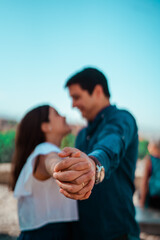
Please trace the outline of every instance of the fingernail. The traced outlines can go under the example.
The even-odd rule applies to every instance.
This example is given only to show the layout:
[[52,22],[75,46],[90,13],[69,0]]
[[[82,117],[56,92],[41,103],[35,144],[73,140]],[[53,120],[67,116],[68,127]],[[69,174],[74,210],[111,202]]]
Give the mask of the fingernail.
[[59,156],[63,156],[65,154],[62,150],[62,152],[58,153]]

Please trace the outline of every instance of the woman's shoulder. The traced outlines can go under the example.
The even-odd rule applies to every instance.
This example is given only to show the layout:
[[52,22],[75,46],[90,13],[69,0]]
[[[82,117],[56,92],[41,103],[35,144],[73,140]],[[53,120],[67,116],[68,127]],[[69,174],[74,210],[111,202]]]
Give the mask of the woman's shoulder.
[[40,143],[39,146],[38,144],[34,150],[34,154],[36,155],[39,154],[37,155],[41,154],[44,155],[49,153],[52,152],[60,152],[60,148],[57,146],[49,142],[42,142],[44,143]]

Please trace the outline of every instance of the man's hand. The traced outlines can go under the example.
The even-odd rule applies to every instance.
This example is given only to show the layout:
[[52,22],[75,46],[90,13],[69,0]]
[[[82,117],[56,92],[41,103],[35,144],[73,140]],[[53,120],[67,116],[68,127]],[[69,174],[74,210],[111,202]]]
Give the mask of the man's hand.
[[53,177],[57,179],[57,182],[60,188],[60,192],[64,194],[66,197],[78,200],[81,200],[89,198],[90,194],[95,182],[95,172],[96,170],[94,161],[91,159],[84,153],[75,148],[64,148],[62,152],[58,154],[60,155],[59,156],[65,159],[55,165],[54,169],[55,173],[54,171]]

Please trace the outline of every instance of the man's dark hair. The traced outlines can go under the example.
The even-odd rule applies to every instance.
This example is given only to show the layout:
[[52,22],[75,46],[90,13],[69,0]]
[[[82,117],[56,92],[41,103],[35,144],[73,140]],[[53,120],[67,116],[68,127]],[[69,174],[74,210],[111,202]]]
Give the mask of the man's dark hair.
[[65,87],[68,87],[74,84],[79,84],[82,89],[87,90],[90,95],[91,95],[96,85],[101,85],[103,89],[104,94],[108,97],[110,97],[110,93],[108,87],[107,79],[104,75],[103,73],[98,70],[94,68],[86,68],[81,71],[77,73],[67,80]]

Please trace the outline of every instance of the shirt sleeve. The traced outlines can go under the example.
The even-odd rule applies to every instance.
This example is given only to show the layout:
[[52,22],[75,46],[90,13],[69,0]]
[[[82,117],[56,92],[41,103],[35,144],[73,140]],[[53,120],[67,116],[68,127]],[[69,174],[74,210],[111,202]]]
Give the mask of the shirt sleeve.
[[93,147],[93,151],[89,154],[97,158],[100,163],[104,166],[105,170],[105,178],[109,178],[111,174],[119,165],[120,161],[124,156],[128,147],[131,143],[133,141],[134,137],[137,137],[137,127],[134,118],[127,112],[121,116],[117,119],[111,122],[106,124],[103,129],[99,134],[96,143]]
[[56,146],[52,144],[45,142],[47,143],[42,143],[37,146],[32,154],[30,155],[22,169],[17,181],[16,184],[14,192],[14,197],[17,198],[24,196],[27,196],[32,194],[33,176],[33,172],[35,163],[35,159],[40,155],[44,155],[48,154],[52,152],[60,152],[60,149]]

